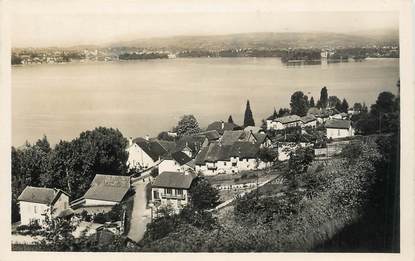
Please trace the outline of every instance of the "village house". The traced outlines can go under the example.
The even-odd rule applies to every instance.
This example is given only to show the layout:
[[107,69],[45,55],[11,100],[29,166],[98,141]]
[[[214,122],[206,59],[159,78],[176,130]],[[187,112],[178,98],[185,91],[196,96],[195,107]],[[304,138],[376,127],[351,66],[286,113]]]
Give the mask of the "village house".
[[301,117],[302,127],[310,127],[315,128],[317,125],[317,119],[314,115],[311,114]]
[[316,119],[319,124],[321,124],[323,123],[330,118],[330,116],[338,112],[331,109],[323,109],[325,108],[320,109],[316,107],[312,107],[307,111],[307,115],[312,115],[317,118]]
[[190,171],[195,169],[194,161],[185,153],[181,151],[177,151],[177,152],[172,153],[162,159],[162,160],[158,166],[158,169],[159,173],[166,172],[175,172],[173,171],[181,172]]
[[354,136],[354,130],[351,124],[351,121],[347,120],[335,119],[331,119],[327,121],[326,120],[325,126],[327,133],[327,138],[329,139],[333,139],[349,137]]
[[267,126],[267,130],[280,130],[291,127],[295,127],[300,126],[302,125],[301,118],[297,115],[290,115],[286,116],[272,119],[267,119],[266,122]]
[[349,118],[349,115],[347,113],[341,112],[343,113],[338,113],[330,116],[329,118],[332,119],[341,119],[345,120]]
[[73,213],[73,212],[69,205],[69,194],[59,189],[27,186],[23,191],[18,198],[21,220],[21,225],[28,225],[32,223],[37,223],[42,226],[47,216],[49,218],[61,217],[69,215]]
[[199,133],[199,135],[201,135],[205,137],[204,139],[205,139],[202,145],[202,147],[205,147],[212,143],[219,141],[219,140],[221,137],[221,135],[215,130],[210,130],[212,131],[207,131]]
[[244,128],[244,131],[248,133],[252,133],[251,132],[255,134],[260,133],[265,133],[265,132],[261,127],[253,126],[248,126]]
[[230,123],[222,121],[216,121],[210,124],[209,124],[206,130],[208,131],[212,131],[214,130],[218,132],[220,134],[218,135],[223,135],[224,131],[240,130],[243,129],[239,126],[233,123]]
[[129,154],[127,162],[129,169],[136,168],[141,169],[145,169],[150,168],[158,164],[161,160],[162,156],[169,154],[169,150],[175,148],[174,142],[151,140],[147,138],[137,138],[133,140],[130,137],[130,143],[127,149],[127,151]]
[[264,133],[256,133],[250,132],[248,137],[248,141],[254,144],[260,145],[258,146],[261,148],[267,148],[271,147],[272,143],[272,142],[268,135]]
[[[199,134],[196,134],[192,135],[185,135],[180,138],[176,143],[176,151],[180,151],[183,152],[191,158],[195,158],[198,153],[202,147],[204,142],[205,142],[206,136],[204,135]],[[217,137],[219,138],[219,136],[217,133]]]
[[72,202],[71,201],[71,206],[76,213],[80,213],[85,210],[90,214],[100,213],[104,213],[110,211],[112,207],[122,202],[131,188],[129,176],[123,176],[109,175],[97,174],[94,178],[88,190],[83,197]]
[[188,192],[193,181],[196,177],[194,174],[186,172],[162,172],[157,176],[152,185],[152,202],[157,203],[158,207],[170,205],[177,213],[185,206],[189,203],[189,194]]
[[201,173],[205,175],[228,174],[238,173],[240,171],[262,169],[268,165],[257,158],[258,157],[260,146],[248,141],[237,141],[230,145],[225,145],[219,142],[212,143],[208,146],[203,148],[197,156],[195,160],[195,169],[197,173]]

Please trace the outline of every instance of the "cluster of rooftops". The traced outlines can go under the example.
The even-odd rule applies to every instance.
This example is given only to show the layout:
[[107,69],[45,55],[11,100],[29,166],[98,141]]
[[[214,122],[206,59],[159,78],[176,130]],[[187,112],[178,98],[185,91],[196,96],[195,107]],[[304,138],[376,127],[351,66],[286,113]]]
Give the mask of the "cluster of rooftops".
[[284,125],[292,123],[299,122],[305,124],[315,121],[324,122],[324,126],[327,128],[348,129],[351,125],[351,121],[347,119],[349,115],[348,113],[340,112],[334,108],[322,108],[312,107],[307,111],[307,115],[301,117],[297,115],[288,115],[280,117],[276,116],[275,114],[268,117],[266,121],[278,122]]

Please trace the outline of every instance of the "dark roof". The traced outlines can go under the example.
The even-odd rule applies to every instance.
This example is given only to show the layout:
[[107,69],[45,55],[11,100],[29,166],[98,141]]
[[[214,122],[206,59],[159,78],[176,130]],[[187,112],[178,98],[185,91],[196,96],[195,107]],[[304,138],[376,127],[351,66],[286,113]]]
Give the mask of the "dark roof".
[[158,143],[168,152],[174,152],[176,148],[176,143],[172,141],[160,140],[156,140],[154,141]]
[[177,162],[181,165],[183,165],[191,161],[192,159],[186,154],[184,152],[178,151],[179,152],[175,152],[171,154],[171,157]]
[[196,156],[195,160],[195,164],[198,165],[203,165],[205,161],[206,156],[209,150],[209,146],[205,146],[207,147],[203,147]]
[[316,120],[316,117],[314,115],[311,114],[301,117],[301,121],[304,123],[308,123]]
[[210,141],[214,140],[218,140],[220,137],[219,133],[215,130],[211,130],[211,131],[202,132],[201,134],[205,136]]
[[246,127],[245,127],[244,131],[246,132],[250,132],[252,131],[254,133],[258,133],[263,130],[262,129],[261,127],[252,126],[248,126]]
[[246,134],[243,130],[238,130],[234,131],[224,131],[223,135],[221,139],[221,143],[224,145],[232,145],[233,143],[242,139],[245,138]]
[[314,115],[315,117],[324,118],[329,117],[331,114],[332,113],[331,110],[322,108],[323,109],[320,109],[316,107],[312,107],[308,110],[307,114],[310,115]]
[[259,150],[259,146],[250,142],[244,141],[238,141],[230,145],[223,145],[218,142],[212,143],[208,146],[203,148],[196,157],[195,164],[200,165],[204,165],[205,162],[230,161],[230,157],[249,158],[255,158]]
[[251,134],[255,137],[256,141],[257,144],[261,144],[264,143],[264,142],[268,136],[266,135],[268,134],[262,133],[253,133]]
[[195,175],[190,173],[176,172],[163,172],[157,176],[152,186],[154,187],[169,188],[179,188],[186,189],[190,188],[190,186],[192,182],[195,177]]
[[184,149],[186,146],[190,148],[195,155],[200,149],[206,137],[204,135],[200,135],[198,134],[196,135],[190,135],[182,136],[176,143],[176,151],[180,151]]
[[215,130],[221,135],[227,130],[235,130],[241,127],[233,123],[231,123],[220,121],[216,121],[208,125],[207,130],[208,131]]
[[124,197],[130,188],[130,176],[121,176],[109,175],[97,174],[91,183],[90,187],[83,197],[86,199],[92,199],[108,201],[113,201],[120,202]]
[[297,115],[290,115],[286,116],[274,119],[274,121],[277,121],[282,123],[283,124],[287,124],[293,122],[299,121],[302,119]]
[[258,154],[259,150],[259,146],[250,142],[236,142],[232,147],[231,151],[230,152],[230,156],[234,157],[245,158],[256,158]]
[[153,141],[155,140],[149,141],[141,138],[137,138],[132,141],[135,143],[148,155],[152,158],[153,161],[157,161],[162,156],[167,154],[169,152],[158,142],[160,141]]
[[62,193],[67,195],[69,196],[67,193],[59,189],[48,188],[27,186],[23,191],[18,198],[18,201],[23,201],[27,202],[40,203],[44,204],[51,205],[57,200]]
[[330,119],[325,122],[325,126],[326,128],[343,129],[349,129],[351,125],[351,122],[348,120],[334,119]]

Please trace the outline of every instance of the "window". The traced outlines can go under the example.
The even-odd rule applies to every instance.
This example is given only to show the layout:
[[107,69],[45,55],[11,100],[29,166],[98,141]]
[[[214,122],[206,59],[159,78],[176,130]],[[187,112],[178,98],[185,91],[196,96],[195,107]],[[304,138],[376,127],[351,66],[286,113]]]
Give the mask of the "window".
[[36,215],[37,211],[37,206],[34,206],[34,212]]
[[340,129],[338,129],[338,136],[340,136]]
[[158,191],[153,191],[153,198],[155,199],[159,199],[159,196]]
[[165,188],[165,194],[167,194],[171,195],[172,193],[172,189],[171,188],[167,188],[166,190]]
[[177,195],[183,195],[183,190],[181,189],[177,189],[176,191]]
[[224,166],[226,166],[226,162],[224,162]]

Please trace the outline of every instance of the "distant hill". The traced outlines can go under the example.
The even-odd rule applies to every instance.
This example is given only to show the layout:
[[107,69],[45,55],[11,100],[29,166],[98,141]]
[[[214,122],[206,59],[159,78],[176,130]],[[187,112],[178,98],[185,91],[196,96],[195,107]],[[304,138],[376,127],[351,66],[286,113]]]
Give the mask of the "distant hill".
[[215,50],[247,48],[308,48],[337,47],[341,46],[346,47],[360,47],[370,45],[397,45],[399,42],[399,36],[397,31],[382,31],[380,32],[358,32],[351,34],[331,33],[325,32],[303,33],[252,33],[221,35],[199,36],[180,36],[140,39],[129,41],[116,42],[105,46],[110,47],[133,47],[157,50],[169,50],[174,51],[203,49],[204,50]]

